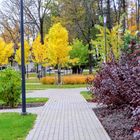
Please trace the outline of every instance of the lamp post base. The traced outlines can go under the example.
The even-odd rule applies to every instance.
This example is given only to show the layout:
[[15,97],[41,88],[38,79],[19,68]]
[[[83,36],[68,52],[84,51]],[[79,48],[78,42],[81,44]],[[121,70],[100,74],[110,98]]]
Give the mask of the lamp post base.
[[21,112],[21,116],[22,114],[24,116],[30,114],[26,112]]

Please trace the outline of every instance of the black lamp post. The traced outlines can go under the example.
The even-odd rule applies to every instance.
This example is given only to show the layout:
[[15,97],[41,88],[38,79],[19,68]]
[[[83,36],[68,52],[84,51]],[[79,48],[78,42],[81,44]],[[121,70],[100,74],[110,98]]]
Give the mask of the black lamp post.
[[21,43],[21,60],[22,74],[22,115],[26,115],[27,114],[26,111],[26,96],[25,81],[25,61],[24,56],[25,58],[24,53],[24,19],[23,4],[23,0],[20,0],[20,29]]
[[137,3],[137,29],[139,32],[139,26],[140,14],[140,0],[137,0],[136,5]]
[[136,4],[137,6],[137,34],[138,44],[139,44],[140,33],[139,29],[140,31],[140,24],[139,26],[140,16],[140,0],[137,0]]

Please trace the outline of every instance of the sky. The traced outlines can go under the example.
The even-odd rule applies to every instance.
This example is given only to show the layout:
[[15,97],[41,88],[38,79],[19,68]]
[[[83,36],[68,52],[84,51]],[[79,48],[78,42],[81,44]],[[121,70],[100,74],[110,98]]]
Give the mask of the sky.
[[0,4],[1,4],[3,0],[0,0]]
[[2,8],[2,4],[3,0],[0,0],[0,10]]

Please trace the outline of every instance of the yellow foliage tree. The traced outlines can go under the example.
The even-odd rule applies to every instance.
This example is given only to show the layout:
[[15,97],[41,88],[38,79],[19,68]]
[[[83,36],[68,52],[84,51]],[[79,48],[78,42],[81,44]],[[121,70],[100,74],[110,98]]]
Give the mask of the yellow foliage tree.
[[48,45],[47,41],[48,43],[47,35],[44,40],[44,44],[41,44],[40,39],[40,35],[38,35],[38,36],[34,41],[32,45],[32,59],[34,63],[39,64],[43,66],[46,66],[48,62],[47,49],[47,43]]
[[[25,64],[28,64],[30,60],[30,49],[31,49],[29,44],[26,40],[24,43],[25,57]],[[21,67],[21,45],[19,45],[19,49],[17,49],[15,56],[15,60]]]
[[[99,25],[96,26],[96,27],[99,31],[101,33],[97,34],[97,36],[96,40],[92,40],[92,44],[94,45],[102,57],[102,60],[106,59],[105,58],[106,56],[108,61],[109,59],[110,53],[112,52],[115,57],[115,59],[118,59],[120,55],[120,50],[123,43],[123,41],[121,37],[121,34],[119,33],[120,29],[120,26],[118,25],[114,26],[111,30],[111,31],[108,29],[106,29],[106,46],[105,45],[105,36],[104,27]],[[106,47],[106,51],[105,48],[105,46]]]
[[129,11],[129,15],[127,21],[127,27],[130,32],[131,35],[134,36],[135,36],[138,29],[139,23],[137,23],[137,17],[138,19],[137,15],[138,17],[137,13],[138,11],[136,9],[137,6],[135,2],[131,1],[127,2],[130,4],[128,5]]
[[14,51],[13,47],[13,43],[7,43],[7,45],[1,37],[0,39],[0,66],[2,66],[7,65],[9,61],[8,62],[9,58],[10,57],[13,55]]
[[54,66],[57,66],[58,68],[58,84],[62,83],[61,82],[61,67],[65,65],[67,62],[68,64],[69,58],[69,53],[71,49],[71,47],[67,44],[69,44],[68,41],[68,31],[59,23],[54,24],[51,28],[50,28],[48,36],[48,53],[49,63]]
[[131,35],[134,36],[136,35],[137,29],[137,25],[131,25],[133,26],[129,26],[128,29],[129,30]]

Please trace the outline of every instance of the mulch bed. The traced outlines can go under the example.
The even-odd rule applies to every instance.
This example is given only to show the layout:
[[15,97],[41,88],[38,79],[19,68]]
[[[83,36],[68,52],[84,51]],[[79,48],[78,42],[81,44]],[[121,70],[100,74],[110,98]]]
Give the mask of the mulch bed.
[[104,127],[108,133],[111,138],[111,140],[134,140],[133,135],[133,128],[136,123],[136,121],[131,116],[131,110],[127,109],[129,108],[119,109],[115,109],[111,110],[107,108],[97,108],[99,109],[94,109],[94,111]]
[[[40,107],[46,104],[44,103],[27,103],[26,106],[27,108],[34,107]],[[10,106],[0,105],[0,109],[12,109],[21,108],[22,106],[22,104],[20,104],[16,107],[14,108],[8,107]]]

